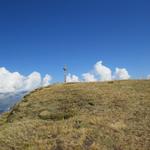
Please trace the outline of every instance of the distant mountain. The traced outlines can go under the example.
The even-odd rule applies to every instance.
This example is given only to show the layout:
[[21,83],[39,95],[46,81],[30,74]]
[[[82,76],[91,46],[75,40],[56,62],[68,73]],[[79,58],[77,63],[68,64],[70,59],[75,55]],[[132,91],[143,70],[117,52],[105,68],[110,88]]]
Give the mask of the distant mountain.
[[23,91],[23,92],[19,92],[15,93],[14,92],[4,93],[0,93],[0,113],[7,111],[18,101],[25,95],[29,92]]

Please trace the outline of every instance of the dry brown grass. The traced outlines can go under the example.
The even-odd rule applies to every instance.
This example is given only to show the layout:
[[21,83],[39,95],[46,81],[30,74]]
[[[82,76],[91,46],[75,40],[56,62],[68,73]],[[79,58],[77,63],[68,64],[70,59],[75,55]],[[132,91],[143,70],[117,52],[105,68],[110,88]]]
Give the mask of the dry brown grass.
[[130,81],[119,81],[99,83],[83,83],[59,84],[36,90],[23,98],[21,102],[17,104],[11,111],[1,116],[0,121],[0,150],[89,150],[149,150],[150,144],[150,80]]

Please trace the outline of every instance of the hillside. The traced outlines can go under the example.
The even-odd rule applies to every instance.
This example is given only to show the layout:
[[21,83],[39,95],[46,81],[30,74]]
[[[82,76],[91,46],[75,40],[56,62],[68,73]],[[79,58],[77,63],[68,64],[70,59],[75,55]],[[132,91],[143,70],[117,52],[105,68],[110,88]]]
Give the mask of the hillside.
[[58,84],[35,90],[23,98],[22,101],[15,105],[11,111],[2,115],[0,119],[0,150],[150,150],[150,80],[144,80],[134,81],[115,81],[99,83],[80,83]]

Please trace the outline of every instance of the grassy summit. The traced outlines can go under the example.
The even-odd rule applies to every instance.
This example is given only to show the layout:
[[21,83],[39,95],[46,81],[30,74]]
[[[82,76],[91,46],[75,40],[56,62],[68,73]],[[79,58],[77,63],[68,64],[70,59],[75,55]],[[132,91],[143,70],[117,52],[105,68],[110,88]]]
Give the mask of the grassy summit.
[[23,98],[21,102],[15,105],[11,112],[3,114],[0,119],[0,150],[149,150],[150,148],[150,80],[139,81],[119,81],[99,83],[81,83],[59,84],[35,90]]

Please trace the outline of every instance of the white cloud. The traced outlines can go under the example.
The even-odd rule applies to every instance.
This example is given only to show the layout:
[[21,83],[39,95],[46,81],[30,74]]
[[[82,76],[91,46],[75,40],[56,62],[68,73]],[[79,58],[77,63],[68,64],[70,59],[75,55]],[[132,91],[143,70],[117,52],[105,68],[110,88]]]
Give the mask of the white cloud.
[[130,77],[130,76],[128,72],[125,68],[116,68],[115,75],[114,74],[114,79],[121,80],[129,79]]
[[[0,93],[13,92],[26,91],[30,91],[36,88],[49,85],[52,78],[51,76],[47,74],[43,79],[40,74],[41,73],[35,72],[31,73],[30,75],[26,76],[21,75],[19,72],[11,72],[5,68],[3,67],[1,68],[0,69]],[[116,79],[118,80],[125,79],[129,79],[130,77],[130,76],[126,68],[116,68],[116,69],[113,75],[112,72],[112,70],[108,67],[104,65],[103,64],[101,60],[94,65],[94,70],[91,71],[87,73],[82,74],[82,77],[85,82],[93,82],[98,80],[101,81],[107,81]],[[68,74],[66,79],[68,83],[69,82],[80,82],[79,76]],[[146,78],[150,79],[150,75]]]
[[100,61],[96,63],[94,67],[97,74],[100,75],[100,80],[103,81],[107,81],[112,80],[112,73],[111,69],[107,67],[102,64],[102,61]]
[[110,81],[115,79],[116,80],[122,80],[129,79],[130,77],[130,76],[126,68],[116,68],[115,72],[113,73],[112,74],[112,70],[108,67],[104,65],[103,65],[102,61],[98,61],[94,66],[94,71],[93,69],[91,74],[91,71],[87,73],[82,74],[83,80],[86,82],[95,81],[99,80],[100,81]]
[[24,76],[17,72],[11,72],[6,69],[7,68],[2,67],[1,69],[0,67],[0,91],[1,93],[10,92],[25,91],[25,90],[29,91],[39,87],[42,86],[48,85],[49,84],[51,79],[50,76],[46,75],[44,79],[42,79],[40,73],[36,72],[34,72],[27,76]]
[[149,76],[148,74],[147,79],[150,79],[150,75]]
[[66,78],[66,81],[69,82],[80,82],[79,79],[79,77],[75,75],[68,74]]
[[43,79],[42,84],[44,86],[48,86],[50,82],[52,79],[53,78],[49,75],[47,73]]
[[97,80],[94,75],[95,74],[89,73],[84,73],[83,75],[82,73],[83,79],[85,82],[92,82],[97,81]]
[[28,90],[37,88],[37,87],[41,85],[41,76],[38,72],[34,72],[27,77],[26,78],[24,81],[24,87],[25,85],[24,89],[28,91]]

